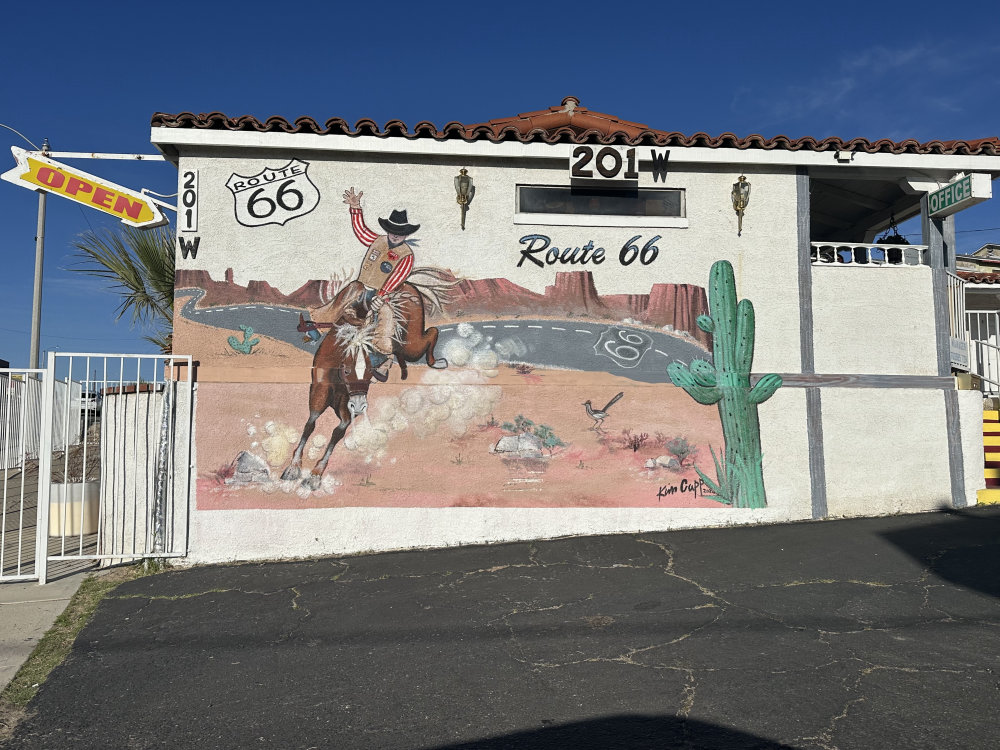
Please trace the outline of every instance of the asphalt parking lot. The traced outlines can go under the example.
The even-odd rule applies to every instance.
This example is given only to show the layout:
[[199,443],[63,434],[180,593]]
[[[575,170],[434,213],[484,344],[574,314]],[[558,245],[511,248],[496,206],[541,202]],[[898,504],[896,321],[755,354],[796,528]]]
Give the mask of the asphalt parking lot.
[[898,517],[569,539],[304,561],[181,569],[129,582],[103,601],[67,660],[43,685],[8,748],[371,748],[456,750],[460,748],[994,748],[1000,711],[1000,510],[987,508]]

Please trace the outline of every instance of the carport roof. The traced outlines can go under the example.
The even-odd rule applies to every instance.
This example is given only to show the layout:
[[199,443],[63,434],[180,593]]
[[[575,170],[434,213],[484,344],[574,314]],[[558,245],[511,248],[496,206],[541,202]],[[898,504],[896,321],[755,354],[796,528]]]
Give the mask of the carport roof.
[[992,137],[969,140],[935,140],[923,143],[910,139],[899,142],[882,139],[873,142],[863,138],[844,140],[834,137],[820,139],[805,137],[795,139],[780,135],[768,138],[760,135],[738,136],[730,132],[715,137],[702,132],[689,135],[661,130],[582,107],[576,97],[566,97],[559,106],[473,124],[450,122],[440,129],[429,121],[418,122],[411,131],[401,120],[390,120],[381,129],[373,119],[361,119],[352,127],[342,118],[330,118],[321,125],[311,117],[300,117],[291,122],[282,117],[272,116],[262,122],[253,116],[230,117],[220,112],[197,114],[186,112],[176,114],[154,113],[151,123],[152,127],[212,130],[375,136],[381,138],[427,139],[504,142],[509,141],[552,143],[588,143],[775,150],[848,151],[872,153],[1000,156],[1000,138]]

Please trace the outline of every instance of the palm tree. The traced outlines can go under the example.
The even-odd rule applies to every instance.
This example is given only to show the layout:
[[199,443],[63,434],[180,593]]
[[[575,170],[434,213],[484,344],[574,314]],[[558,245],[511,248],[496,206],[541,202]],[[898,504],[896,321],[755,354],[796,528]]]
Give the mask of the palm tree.
[[126,225],[115,231],[104,229],[99,232],[89,231],[84,233],[73,243],[78,261],[74,270],[104,279],[112,283],[111,288],[122,296],[115,320],[119,320],[129,312],[132,326],[138,323],[153,331],[145,339],[155,345],[164,353],[170,353],[172,345],[175,255],[175,230],[168,225],[148,229],[140,229]]

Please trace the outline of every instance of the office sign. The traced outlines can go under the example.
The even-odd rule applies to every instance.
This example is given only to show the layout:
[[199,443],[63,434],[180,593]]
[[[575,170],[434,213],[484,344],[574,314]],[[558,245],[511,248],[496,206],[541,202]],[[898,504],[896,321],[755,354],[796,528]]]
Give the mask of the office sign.
[[928,200],[929,212],[932,217],[939,218],[947,216],[991,198],[991,181],[989,175],[985,174],[974,173],[965,176],[948,184],[942,188],[928,194]]

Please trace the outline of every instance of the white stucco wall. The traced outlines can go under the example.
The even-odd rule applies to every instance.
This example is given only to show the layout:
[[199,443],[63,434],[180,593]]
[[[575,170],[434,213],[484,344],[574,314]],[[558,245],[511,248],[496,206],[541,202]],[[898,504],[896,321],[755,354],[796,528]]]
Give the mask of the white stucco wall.
[[965,492],[967,506],[977,505],[977,490],[985,488],[983,434],[983,397],[979,390],[958,391]]
[[826,466],[828,511],[830,516],[878,515],[928,510],[951,505],[951,494],[944,398],[942,390],[826,388],[822,394],[823,434]]
[[456,508],[434,509],[404,508],[348,508],[289,511],[258,510],[201,512],[192,515],[191,550],[182,565],[239,560],[305,557],[539,539],[567,536],[664,531],[675,529],[777,523],[805,518],[774,508],[756,510],[704,509],[628,509]]
[[811,518],[811,482],[810,478],[805,389],[781,388],[770,399],[758,407],[765,486],[770,510],[783,510],[789,519]]
[[815,357],[816,372],[836,374],[937,375],[935,332],[931,270],[926,267],[819,266],[813,265],[813,298]]

